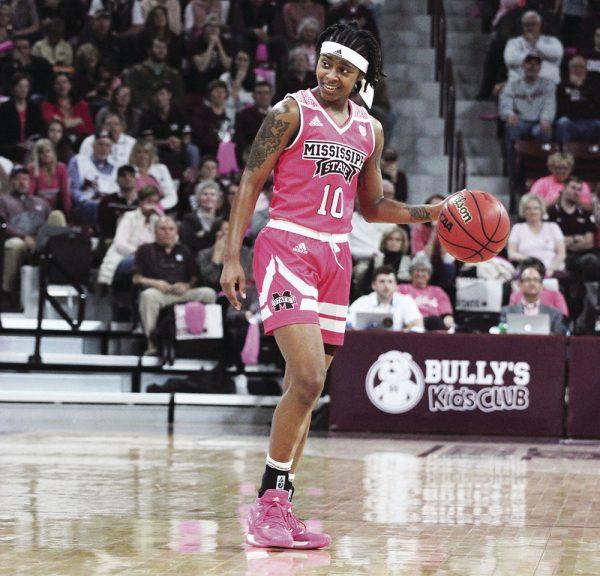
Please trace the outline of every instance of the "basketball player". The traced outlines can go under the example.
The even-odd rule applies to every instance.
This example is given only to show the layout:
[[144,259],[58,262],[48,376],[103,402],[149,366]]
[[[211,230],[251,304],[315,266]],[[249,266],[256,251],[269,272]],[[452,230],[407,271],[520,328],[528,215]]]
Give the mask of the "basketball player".
[[250,511],[247,542],[255,546],[310,549],[327,546],[331,541],[328,535],[308,532],[292,511],[293,480],[308,433],[312,410],[322,391],[327,371],[337,348],[343,344],[352,270],[352,260],[348,242],[355,195],[357,191],[362,216],[369,222],[409,223],[427,222],[437,218],[441,205],[409,206],[383,197],[380,161],[383,144],[382,125],[349,98],[357,92],[370,107],[374,89],[382,73],[380,48],[371,33],[350,25],[338,24],[325,29],[317,44],[317,87],[288,95],[269,112],[256,136],[232,209],[221,286],[232,305],[239,310],[241,306],[236,290],[245,298],[245,279],[239,258],[242,242],[264,182],[274,169],[274,185],[269,221],[256,240],[254,256],[254,272],[265,333],[273,334],[285,360],[284,394],[274,413],[266,466],[257,500]]

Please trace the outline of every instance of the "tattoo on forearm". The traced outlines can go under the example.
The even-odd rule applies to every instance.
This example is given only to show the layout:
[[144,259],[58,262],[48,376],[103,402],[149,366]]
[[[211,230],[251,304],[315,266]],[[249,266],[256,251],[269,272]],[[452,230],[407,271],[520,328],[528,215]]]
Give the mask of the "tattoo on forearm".
[[271,112],[265,119],[252,145],[248,161],[246,167],[250,170],[262,167],[267,158],[279,149],[282,137],[290,125],[290,122],[282,119],[282,114],[289,113],[289,108],[285,101],[282,105],[282,112]]
[[431,220],[431,215],[430,211],[427,207],[423,206],[406,206],[412,219],[419,221]]

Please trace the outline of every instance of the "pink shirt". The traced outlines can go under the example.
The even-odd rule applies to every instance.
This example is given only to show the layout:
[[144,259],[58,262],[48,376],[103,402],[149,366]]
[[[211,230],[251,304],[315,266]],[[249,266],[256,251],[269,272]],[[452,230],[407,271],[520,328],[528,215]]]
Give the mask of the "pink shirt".
[[[541,178],[535,181],[530,189],[530,193],[534,194],[542,198],[547,206],[555,204],[560,195],[560,193],[564,187],[564,183],[559,182],[551,173],[551,175]],[[580,202],[585,205],[590,205],[592,202],[592,195],[589,185],[585,182],[583,182],[582,189],[580,196]]]
[[30,176],[30,194],[41,197],[46,200],[52,209],[61,208],[67,215],[70,211],[72,202],[68,174],[65,164],[58,162],[54,173],[50,176],[44,169],[40,169],[39,176],[35,177],[33,164],[29,164],[28,168]]
[[438,316],[453,315],[452,305],[448,296],[439,286],[428,286],[422,289],[417,288],[411,284],[400,284],[397,289],[400,293],[411,296],[415,301],[423,317],[432,316]]
[[374,152],[375,138],[370,116],[365,109],[348,100],[349,116],[344,125],[338,126],[323,108],[309,89],[292,94],[300,110],[301,121],[299,133],[293,142],[281,154],[275,166],[273,194],[270,206],[270,218],[284,220],[325,233],[349,233],[352,228],[351,222],[359,174],[366,159]]
[[[564,297],[559,291],[549,290],[544,288],[541,292],[539,301],[545,305],[556,309],[561,312],[562,315],[568,317],[569,313],[568,307]],[[509,305],[519,304],[522,300],[523,296],[521,291],[518,290],[511,293]]]
[[[415,256],[418,252],[423,251],[425,246],[429,240],[431,235],[434,231],[433,227],[425,224],[416,224],[411,226],[410,232],[411,246],[411,254]],[[439,240],[436,237],[435,244],[439,245]]]

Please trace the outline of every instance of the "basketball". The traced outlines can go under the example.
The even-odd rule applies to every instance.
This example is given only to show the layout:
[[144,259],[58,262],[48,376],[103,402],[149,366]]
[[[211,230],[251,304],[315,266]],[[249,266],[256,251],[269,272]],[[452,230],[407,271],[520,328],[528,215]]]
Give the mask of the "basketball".
[[447,252],[460,261],[471,263],[484,262],[494,257],[502,250],[506,243],[510,232],[510,222],[508,214],[501,202],[491,194],[485,191],[465,189],[447,198],[439,216],[437,231],[440,242]]

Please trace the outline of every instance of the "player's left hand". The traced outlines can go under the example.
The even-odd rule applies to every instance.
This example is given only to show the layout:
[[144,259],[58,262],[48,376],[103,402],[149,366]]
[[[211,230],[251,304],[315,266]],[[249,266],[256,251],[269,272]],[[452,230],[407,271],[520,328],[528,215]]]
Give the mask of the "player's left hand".
[[246,284],[244,271],[239,260],[235,261],[226,261],[224,264],[220,280],[220,284],[227,298],[233,307],[239,311],[242,305],[237,298],[236,287],[238,288],[242,300],[246,298]]

